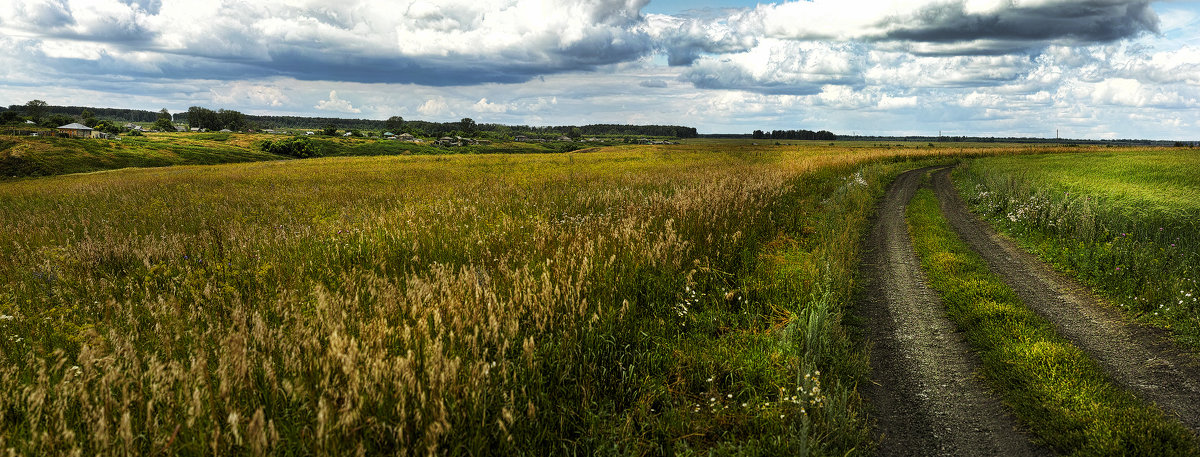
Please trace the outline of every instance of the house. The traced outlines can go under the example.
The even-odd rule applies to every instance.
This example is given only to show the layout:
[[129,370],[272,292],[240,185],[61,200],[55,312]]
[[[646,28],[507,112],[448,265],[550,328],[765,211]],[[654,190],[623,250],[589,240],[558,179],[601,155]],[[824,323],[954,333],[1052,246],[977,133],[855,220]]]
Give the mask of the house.
[[306,131],[305,134],[306,136],[310,136],[314,135],[314,132],[310,131]]
[[218,132],[225,133],[232,133],[232,130],[228,129],[222,129]]
[[65,125],[56,128],[61,135],[78,138],[90,138],[93,134],[94,129],[78,123],[73,123]]
[[349,137],[353,136],[353,133],[351,132],[346,132],[341,136],[345,137]]
[[407,133],[403,133],[399,135],[396,138],[401,141],[412,142],[416,139],[414,135]]
[[31,120],[27,120],[23,123],[28,124],[35,124],[35,122]]
[[570,142],[574,141],[568,136],[562,136],[558,138],[558,141]]
[[528,137],[521,135],[515,137],[512,139],[516,142],[526,142],[530,139]]
[[457,146],[461,144],[457,142],[452,138],[447,136],[447,137],[438,138],[437,143],[438,145],[449,146]]

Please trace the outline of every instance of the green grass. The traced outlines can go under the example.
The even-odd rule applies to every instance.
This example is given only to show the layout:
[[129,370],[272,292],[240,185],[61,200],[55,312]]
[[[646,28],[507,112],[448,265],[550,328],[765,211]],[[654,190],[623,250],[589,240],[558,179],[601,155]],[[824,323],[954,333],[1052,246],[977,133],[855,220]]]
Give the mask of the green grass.
[[1100,367],[1079,349],[1055,334],[1053,325],[1026,307],[1011,289],[989,271],[984,261],[958,238],[943,217],[933,192],[925,187],[916,194],[907,211],[913,242],[932,287],[941,294],[949,316],[965,334],[982,359],[984,376],[1021,421],[1045,444],[1059,453],[1077,455],[1194,455],[1200,451],[1190,431],[1109,382]]
[[957,176],[959,190],[974,209],[1026,248],[1064,272],[1093,287],[1136,318],[1171,331],[1177,339],[1195,349],[1200,349],[1200,216],[1200,177],[1193,171],[1200,168],[1200,155],[1193,150],[1173,149],[1130,150],[975,160]]
[[281,159],[279,157],[249,148],[234,146],[211,140],[203,141],[190,138],[186,141],[165,136],[144,136],[140,137],[125,137],[121,140],[79,139],[47,137],[29,138],[23,137],[0,140],[0,180],[6,179],[98,171],[131,167],[158,167],[174,165],[231,163]]

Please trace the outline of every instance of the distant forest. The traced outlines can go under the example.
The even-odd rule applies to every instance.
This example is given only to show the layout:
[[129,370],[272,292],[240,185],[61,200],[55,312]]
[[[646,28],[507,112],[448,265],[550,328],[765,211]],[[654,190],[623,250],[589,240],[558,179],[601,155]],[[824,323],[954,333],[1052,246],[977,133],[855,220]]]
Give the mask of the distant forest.
[[837,135],[825,130],[818,131],[802,130],[775,130],[768,132],[761,130],[755,130],[752,134],[752,139],[771,139],[802,140],[823,140],[830,141],[838,139]]
[[[92,114],[99,119],[106,119],[115,121],[134,122],[155,122],[158,114],[156,111],[152,111],[128,109],[106,108],[71,106],[60,106],[48,105],[46,115],[53,115],[57,114],[75,117],[80,117],[85,110],[91,111]],[[20,113],[24,112],[25,105],[11,105],[6,108],[0,108],[0,112],[11,110]]]
[[[418,120],[405,120],[397,116],[384,120],[291,116],[262,116],[245,114],[231,110],[213,110],[201,107],[191,107],[188,111],[173,114],[171,121],[209,130],[307,129],[311,130],[328,129],[408,133],[419,136],[470,135],[498,137],[510,137],[522,135],[538,138],[565,136],[629,136],[692,138],[698,137],[696,127],[663,125],[639,125],[597,124],[578,126],[530,126],[526,125],[478,124],[468,117],[456,122],[434,122]],[[121,122],[154,123],[157,119],[159,111],[71,106],[45,106],[47,115],[64,115],[79,118],[85,110],[90,111],[95,118]],[[1,110],[24,113],[25,105],[11,105]]]

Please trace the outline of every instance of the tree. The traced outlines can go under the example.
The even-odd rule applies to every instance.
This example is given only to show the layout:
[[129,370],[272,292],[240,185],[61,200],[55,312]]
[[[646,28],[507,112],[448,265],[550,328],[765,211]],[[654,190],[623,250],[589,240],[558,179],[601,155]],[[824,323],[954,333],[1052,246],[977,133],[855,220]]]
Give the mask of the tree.
[[322,131],[324,135],[328,136],[332,136],[336,135],[337,128],[335,124],[330,123],[325,126]]
[[230,129],[228,130],[239,131],[244,130],[246,122],[244,114],[234,110],[230,110],[220,109],[217,113],[217,121],[219,125],[209,130]]
[[93,113],[88,109],[84,109],[80,115],[83,124],[89,127],[94,127],[97,122]]
[[168,120],[163,119],[159,119],[152,125],[152,129],[164,132],[173,132],[177,131],[175,125]]
[[55,114],[44,118],[40,125],[49,128],[53,128],[69,124],[75,121],[70,116],[59,114]]
[[20,122],[20,118],[16,112],[11,110],[7,110],[0,113],[0,124],[15,124]]
[[470,118],[465,118],[461,119],[459,127],[465,135],[472,135],[475,131],[477,126],[474,120]]
[[188,127],[211,130],[218,130],[221,128],[217,118],[217,113],[209,109],[197,106],[193,106],[188,108],[187,118]]
[[101,120],[92,127],[96,130],[106,133],[112,134],[116,134],[120,133],[120,127],[107,120]]
[[400,116],[390,116],[385,123],[388,130],[392,131],[394,133],[400,133],[404,126],[404,119]]
[[261,149],[265,152],[281,155],[285,155],[300,158],[314,157],[320,155],[317,145],[307,138],[299,137],[296,138],[284,139],[276,141],[266,141],[261,145]]
[[24,109],[25,114],[29,117],[36,123],[40,123],[43,116],[47,115],[48,109],[48,104],[44,101],[35,99],[30,101],[25,104]]
[[172,121],[172,116],[166,108],[162,108],[157,114],[156,120],[152,127],[153,129],[165,132],[174,132],[176,129]]

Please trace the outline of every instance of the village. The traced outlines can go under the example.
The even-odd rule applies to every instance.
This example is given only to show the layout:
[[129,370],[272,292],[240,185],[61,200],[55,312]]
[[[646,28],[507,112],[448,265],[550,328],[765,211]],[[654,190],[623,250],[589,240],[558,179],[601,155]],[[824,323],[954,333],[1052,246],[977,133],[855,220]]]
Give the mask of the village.
[[[455,147],[491,144],[496,140],[464,137],[458,135],[441,137],[434,139],[424,139],[407,132],[398,134],[388,131],[378,135],[352,131],[347,131],[335,136],[346,138],[354,137],[419,144],[426,144],[444,147]],[[37,137],[49,135],[65,138],[122,140],[120,135],[103,131],[74,121],[51,130],[31,130],[26,133],[15,131],[6,133]],[[175,124],[173,132],[149,128],[133,123],[126,123],[121,129],[135,137],[146,133],[212,133],[207,129]],[[575,139],[565,135],[550,139],[516,135],[511,138],[511,142],[522,143],[546,143],[551,142],[570,143],[574,142],[587,143],[602,143],[610,140],[594,137]],[[323,134],[311,130],[296,131],[269,129],[257,131],[250,130],[238,132],[228,129],[221,129],[215,133],[257,133],[276,135],[319,136]],[[665,145],[680,144],[675,141],[657,139],[643,138],[625,140],[631,144],[654,145]],[[30,121],[24,121],[28,125],[37,125]]]

